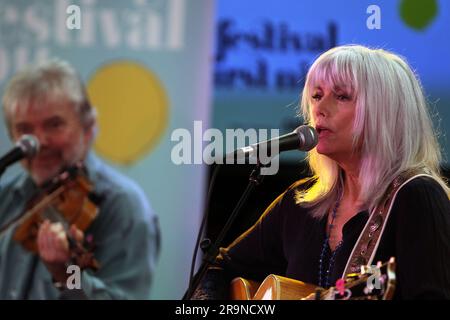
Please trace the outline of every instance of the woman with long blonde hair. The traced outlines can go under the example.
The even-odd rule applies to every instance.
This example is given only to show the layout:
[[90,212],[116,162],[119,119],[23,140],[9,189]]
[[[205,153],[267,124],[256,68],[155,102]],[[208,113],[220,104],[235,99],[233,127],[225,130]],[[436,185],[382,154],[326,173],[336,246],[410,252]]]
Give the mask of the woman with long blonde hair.
[[[276,274],[310,283],[325,288],[335,285],[337,280],[357,270],[358,264],[373,264],[396,257],[397,286],[394,297],[398,299],[431,298],[450,298],[450,214],[449,189],[440,172],[441,155],[420,82],[405,60],[397,55],[381,49],[372,49],[357,45],[335,47],[322,54],[312,65],[307,76],[301,102],[301,112],[306,122],[315,128],[319,137],[318,145],[308,153],[307,161],[314,175],[311,179],[297,182],[273,202],[255,225],[237,239],[227,248],[223,248],[208,276],[196,293],[196,297],[225,298],[228,292],[211,290],[211,284],[222,280],[222,288],[233,277],[238,275],[259,280],[270,274]],[[222,275],[214,279],[213,273]]]

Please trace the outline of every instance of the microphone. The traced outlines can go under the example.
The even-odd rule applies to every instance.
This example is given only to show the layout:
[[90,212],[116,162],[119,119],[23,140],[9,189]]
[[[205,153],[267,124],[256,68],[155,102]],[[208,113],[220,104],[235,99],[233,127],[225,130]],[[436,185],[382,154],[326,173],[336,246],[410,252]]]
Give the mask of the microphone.
[[292,132],[278,137],[251,145],[246,147],[240,148],[226,155],[226,159],[243,159],[249,157],[258,157],[258,151],[262,150],[266,150],[266,154],[270,153],[271,148],[274,144],[278,144],[278,153],[285,151],[293,150],[297,149],[301,151],[309,151],[317,145],[318,141],[318,136],[317,132],[313,127],[306,125],[301,125]]
[[14,148],[13,148],[7,153],[0,158],[0,174],[10,165],[24,158],[32,157],[38,153],[40,147],[38,139],[35,136],[26,134],[27,135],[22,135],[20,139],[16,143]]

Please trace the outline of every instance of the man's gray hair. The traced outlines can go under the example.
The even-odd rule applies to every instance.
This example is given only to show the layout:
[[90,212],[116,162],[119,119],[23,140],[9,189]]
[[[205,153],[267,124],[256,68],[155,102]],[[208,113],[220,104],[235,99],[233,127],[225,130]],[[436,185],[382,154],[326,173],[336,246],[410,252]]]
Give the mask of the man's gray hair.
[[58,59],[54,59],[32,66],[30,66],[19,72],[11,79],[7,86],[2,100],[4,115],[10,134],[11,132],[11,121],[16,109],[21,106],[26,106],[32,103],[44,104],[48,101],[65,100],[71,103],[80,117],[81,123],[86,130],[95,125],[96,115],[95,109],[91,106],[84,86],[79,75],[75,70],[68,62]]

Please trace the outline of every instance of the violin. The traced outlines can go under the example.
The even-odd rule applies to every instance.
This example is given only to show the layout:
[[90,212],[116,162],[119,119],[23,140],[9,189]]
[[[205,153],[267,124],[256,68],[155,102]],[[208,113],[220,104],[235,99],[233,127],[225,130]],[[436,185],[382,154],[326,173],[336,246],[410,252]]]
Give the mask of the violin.
[[77,265],[82,269],[90,268],[96,271],[99,267],[99,263],[94,257],[93,253],[94,247],[91,237],[86,237],[84,243],[80,243],[73,238],[69,232],[69,227],[73,224],[79,229],[84,232],[91,224],[98,214],[98,208],[94,201],[93,186],[86,176],[83,165],[76,165],[64,170],[58,175],[43,185],[38,193],[28,203],[25,211],[15,223],[18,226],[15,231],[13,238],[20,243],[25,249],[38,254],[37,241],[38,230],[41,224],[47,219],[51,222],[61,222],[66,233],[70,251],[72,263]]

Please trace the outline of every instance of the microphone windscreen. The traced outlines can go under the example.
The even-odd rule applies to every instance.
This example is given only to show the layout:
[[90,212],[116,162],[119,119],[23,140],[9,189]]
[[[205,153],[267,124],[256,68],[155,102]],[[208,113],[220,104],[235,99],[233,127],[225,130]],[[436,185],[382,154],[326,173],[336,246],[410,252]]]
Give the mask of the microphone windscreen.
[[316,129],[311,126],[305,125],[301,125],[303,126],[300,126],[294,130],[299,136],[302,141],[301,142],[299,148],[302,151],[308,151],[312,149],[317,145],[318,141],[318,135]]
[[40,145],[38,140],[34,135],[26,134],[21,136],[21,138],[17,141],[16,145],[20,147],[26,157],[32,157],[37,154],[40,148]]

